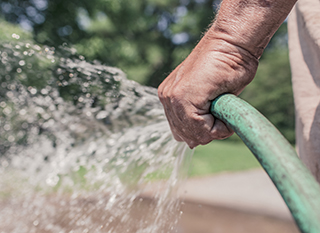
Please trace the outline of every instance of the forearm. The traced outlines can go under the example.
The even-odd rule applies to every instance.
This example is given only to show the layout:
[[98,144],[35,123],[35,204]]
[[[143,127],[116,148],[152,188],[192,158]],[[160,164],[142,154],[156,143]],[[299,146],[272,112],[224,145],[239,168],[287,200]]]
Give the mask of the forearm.
[[227,42],[242,48],[246,50],[257,58],[259,58],[275,32],[285,19],[297,0],[223,0],[217,17],[215,21],[209,30],[206,36],[216,39],[221,39]]
[[258,64],[258,60],[274,33],[285,19],[291,10],[297,0],[223,0],[220,10],[216,19],[211,27],[192,52],[164,81],[159,87],[158,92],[172,131],[175,138],[180,141],[185,141],[192,148],[200,144],[205,144],[215,139],[220,139],[230,136],[231,132],[224,123],[213,117],[210,111],[210,106],[213,99],[224,93],[232,93],[238,95],[249,82],[254,78]]

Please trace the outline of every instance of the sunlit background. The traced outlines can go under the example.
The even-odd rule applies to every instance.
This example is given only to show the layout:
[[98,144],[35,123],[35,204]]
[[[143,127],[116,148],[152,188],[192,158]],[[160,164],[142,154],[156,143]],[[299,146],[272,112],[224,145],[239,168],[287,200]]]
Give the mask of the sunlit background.
[[[187,56],[206,30],[214,18],[220,2],[219,0],[128,0],[50,0],[2,0],[0,9],[1,15],[1,39],[5,40],[6,36],[11,38],[10,27],[17,25],[25,31],[21,36],[26,39],[34,40],[38,43],[56,47],[66,44],[73,47],[88,60],[98,60],[105,64],[118,67],[126,73],[129,79],[135,80],[142,84],[157,87],[166,76]],[[290,142],[294,144],[294,113],[288,57],[286,23],[284,23],[269,45],[267,50],[261,60],[261,64],[256,79],[247,89],[242,96],[265,115],[285,136]]]
[[[88,187],[82,185],[89,181],[91,191],[98,190],[115,192],[114,186],[108,186],[108,182],[117,183],[139,183],[141,177],[153,180],[168,178],[171,170],[158,165],[164,174],[157,172],[149,172],[148,168],[160,164],[180,167],[173,162],[176,156],[158,157],[157,153],[167,153],[166,148],[171,149],[170,132],[164,125],[166,121],[156,94],[156,90],[127,81],[121,71],[103,65],[120,68],[128,78],[146,86],[157,87],[178,64],[185,59],[213,21],[220,3],[218,0],[33,0],[0,0],[0,160],[7,153],[13,155],[18,151],[23,159],[26,153],[33,154],[27,164],[20,161],[22,167],[29,167],[35,174],[31,176],[50,186],[54,192],[64,185],[63,180],[73,183],[73,194],[77,191],[75,184],[79,183],[81,192],[89,191]],[[240,96],[264,114],[282,133],[294,145],[294,112],[287,44],[287,26],[285,22],[273,38],[262,56],[256,77]],[[214,176],[223,172],[240,172],[261,167],[243,143],[234,135],[229,139],[198,147],[190,163],[189,176],[194,177]],[[114,202],[114,197],[109,199],[100,191],[98,198],[109,205],[121,204],[121,200]],[[84,199],[74,198],[80,202],[70,204],[79,212],[83,212],[81,204]],[[19,212],[20,203],[18,199],[14,206],[5,202],[5,207]],[[44,215],[42,222],[35,217],[33,225],[39,228],[46,220]],[[122,174],[117,182],[109,171],[110,167],[113,172]],[[0,168],[7,168],[11,162],[4,159],[0,164]],[[104,207],[97,202],[86,211]],[[1,190],[4,198],[8,197],[7,189],[0,185]],[[33,210],[34,198],[31,194],[29,209]],[[51,165],[59,169],[54,173],[48,171]],[[86,219],[85,214],[78,217],[79,224]],[[199,209],[196,204],[189,213],[193,213]],[[26,212],[21,215],[21,220],[25,216],[34,217]],[[112,153],[106,152],[106,145],[112,148]],[[147,149],[147,157],[138,157]],[[160,139],[159,148],[153,142]],[[219,219],[215,215],[216,224],[219,228]],[[124,164],[127,158],[133,165]],[[91,164],[86,161],[93,161],[94,166],[87,168]],[[225,228],[231,224],[222,221]],[[58,199],[59,204],[70,209]],[[90,206],[91,202],[86,199],[85,203]],[[2,215],[6,221],[6,213],[2,212]],[[219,210],[219,216],[226,210]],[[109,135],[116,133],[115,139]],[[130,197],[138,197],[136,192]],[[17,185],[19,190],[25,187]],[[42,137],[49,146],[42,142]],[[95,174],[90,177],[88,172]],[[34,163],[36,157],[39,163]],[[69,171],[63,173],[63,168]],[[102,183],[104,189],[99,189]],[[39,171],[46,175],[41,176]],[[162,146],[169,143],[168,147]],[[108,133],[104,131],[106,126]],[[14,215],[10,215],[14,221]],[[108,218],[102,215],[98,217]]]

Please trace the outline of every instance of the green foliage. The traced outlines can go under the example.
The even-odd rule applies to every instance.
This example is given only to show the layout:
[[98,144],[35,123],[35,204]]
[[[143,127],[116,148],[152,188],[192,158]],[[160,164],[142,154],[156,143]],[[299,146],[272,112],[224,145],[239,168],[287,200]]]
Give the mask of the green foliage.
[[26,31],[21,29],[22,28],[18,26],[7,22],[0,18],[0,43],[9,42],[19,39],[25,41],[32,41],[32,34]]
[[[79,53],[85,56],[89,60],[99,60],[109,65],[118,67],[124,70],[130,78],[147,85],[156,86],[187,56],[200,38],[202,33],[214,18],[215,1],[209,0],[116,0],[93,0],[89,1],[83,0],[58,0],[46,1],[4,0],[0,9],[6,20],[24,25],[27,21],[33,30],[33,35],[36,41],[57,47],[66,42],[77,49]],[[272,39],[263,56],[255,79],[245,90],[241,96],[265,115],[285,136],[290,142],[294,144],[294,110],[290,79],[290,71],[286,45],[287,33],[286,24],[283,24]],[[18,31],[20,36],[27,40],[31,38],[30,34],[8,24],[1,22],[0,40],[12,40],[12,34]],[[60,91],[64,97],[77,98],[71,96],[81,84],[71,83],[67,87],[63,87]],[[65,81],[69,80],[67,74],[62,74]]]
[[189,176],[203,176],[227,171],[230,172],[241,171],[261,167],[259,163],[253,155],[249,150],[242,142],[218,141],[214,141],[206,146],[198,146],[195,150],[194,155],[190,163],[191,165]]
[[[133,79],[145,84],[156,86],[188,55],[199,39],[202,31],[207,27],[214,17],[214,0],[170,0],[93,0],[89,1],[85,0],[58,0],[46,1],[4,0],[2,7],[2,12],[7,20],[26,25],[34,29],[34,37],[37,42],[56,47],[66,42],[75,46],[80,54],[91,60],[97,59],[109,65],[119,67],[127,73],[129,78]],[[18,12],[20,16],[16,17]]]

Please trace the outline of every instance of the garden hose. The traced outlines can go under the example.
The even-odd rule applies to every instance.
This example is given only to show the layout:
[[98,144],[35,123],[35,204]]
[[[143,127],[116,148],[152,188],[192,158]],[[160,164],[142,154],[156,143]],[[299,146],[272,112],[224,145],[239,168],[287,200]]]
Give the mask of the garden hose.
[[232,94],[225,94],[216,98],[211,105],[211,111],[214,116],[229,125],[243,141],[255,156],[267,173],[275,185],[282,196],[302,233],[320,233],[320,186],[310,172],[300,160],[297,155],[294,149],[290,144],[274,126],[260,113],[254,108],[246,102]]

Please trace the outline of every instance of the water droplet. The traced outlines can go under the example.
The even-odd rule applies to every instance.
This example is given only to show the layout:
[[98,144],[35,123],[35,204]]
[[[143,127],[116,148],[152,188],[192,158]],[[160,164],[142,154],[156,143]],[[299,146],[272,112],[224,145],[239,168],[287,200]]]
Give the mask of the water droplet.
[[33,87],[29,86],[28,89],[31,94],[34,95],[37,93],[37,89]]
[[52,187],[56,186],[59,181],[59,178],[57,174],[49,174],[46,180],[47,185],[48,185]]
[[42,93],[40,94],[47,95],[48,94],[48,90],[44,88],[43,89],[42,88],[40,92]]
[[37,220],[36,219],[33,223],[34,226],[38,226],[39,225],[39,221]]
[[19,112],[19,114],[23,116],[24,115],[28,112],[24,109],[21,109]]
[[14,33],[12,34],[12,38],[16,39],[20,39],[20,36],[18,34]]
[[109,115],[107,111],[100,111],[96,116],[97,119],[103,119],[107,117]]
[[5,131],[9,131],[11,128],[12,127],[8,124],[5,124],[3,128],[4,128]]
[[27,129],[28,127],[28,123],[24,122],[24,124],[23,122],[21,126],[23,129]]
[[12,98],[14,96],[13,92],[9,91],[6,93],[7,97]]
[[4,108],[3,113],[8,116],[12,111],[13,110],[9,107],[5,107],[7,108]]
[[8,55],[6,52],[2,52],[1,57],[6,58]]
[[6,104],[3,100],[1,103],[0,101],[0,107],[4,108],[5,106],[6,108]]
[[37,51],[41,50],[41,47],[39,45],[34,45],[34,49],[39,50]]
[[24,66],[26,64],[24,60],[20,60],[19,63],[20,66]]
[[43,108],[39,107],[36,107],[35,112],[40,113],[41,114],[45,112]]
[[35,52],[34,50],[30,50],[28,56],[32,56]]

